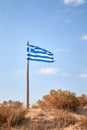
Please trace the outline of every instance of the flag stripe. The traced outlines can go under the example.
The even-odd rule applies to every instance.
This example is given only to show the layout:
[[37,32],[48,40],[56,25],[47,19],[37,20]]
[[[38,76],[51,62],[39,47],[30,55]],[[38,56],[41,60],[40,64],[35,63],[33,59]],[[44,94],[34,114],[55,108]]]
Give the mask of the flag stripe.
[[45,49],[41,48],[37,46],[29,45],[27,48],[27,52],[29,52],[29,47],[32,53],[37,53],[40,54],[38,53],[42,54],[46,54],[54,56],[53,55],[50,51],[48,51]]
[[32,52],[33,50],[35,50],[33,51],[38,50],[38,52],[41,52],[42,51],[46,53],[53,54],[51,52],[45,49],[41,48],[40,47],[29,44],[26,46],[33,48]]
[[54,62],[53,54],[49,51],[48,51],[45,49],[41,48],[37,46],[27,44],[27,53],[28,51],[27,56],[27,60],[39,61],[44,62],[48,62],[49,63]]
[[54,62],[54,60],[49,60],[37,59],[27,58],[27,60],[38,61],[50,63]]
[[47,56],[39,55],[27,54],[27,56],[32,57],[44,58],[53,59],[53,57]]
[[43,54],[54,55],[52,53],[48,52],[44,51],[46,52],[42,51],[36,50],[31,49],[32,53]]

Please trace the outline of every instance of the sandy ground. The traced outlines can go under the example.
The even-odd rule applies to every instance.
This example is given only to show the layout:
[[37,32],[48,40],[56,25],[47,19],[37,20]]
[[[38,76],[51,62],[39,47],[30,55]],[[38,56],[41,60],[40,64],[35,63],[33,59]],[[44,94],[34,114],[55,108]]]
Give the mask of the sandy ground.
[[[50,115],[49,112],[48,113],[45,113],[45,112],[41,111],[41,109],[30,109],[30,110],[28,110],[28,114],[26,115],[26,118],[30,118],[33,119],[38,116],[39,114],[42,114],[44,118],[44,119],[49,120],[53,119],[56,116],[52,115],[52,113]],[[76,119],[80,120],[81,119],[84,118],[87,115],[87,107],[84,107],[83,109],[79,109],[77,113],[70,113],[71,114],[71,116],[75,117]],[[69,126],[69,127],[65,128],[63,130],[82,130],[83,129],[77,128],[78,124],[75,125],[75,126]],[[56,129],[53,129],[53,130],[56,130]],[[84,128],[83,130],[85,130]],[[87,130],[87,129],[86,130]]]
[[[77,119],[79,120],[84,119],[87,114],[87,106],[82,109],[78,110],[78,114],[72,113],[71,115]],[[63,129],[66,130],[87,130],[87,128],[85,129],[86,128],[83,129],[78,127],[78,124],[80,123],[76,124],[75,126],[71,126]]]

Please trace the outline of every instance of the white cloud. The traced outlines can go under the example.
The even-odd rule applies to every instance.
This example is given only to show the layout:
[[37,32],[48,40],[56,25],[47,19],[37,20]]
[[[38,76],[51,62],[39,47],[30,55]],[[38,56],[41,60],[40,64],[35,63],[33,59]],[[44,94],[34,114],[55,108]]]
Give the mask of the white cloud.
[[25,75],[25,70],[15,70],[14,72],[17,77],[21,77]]
[[84,13],[84,10],[80,10],[80,13]]
[[81,78],[87,78],[87,73],[82,73],[84,74],[79,74],[78,77]]
[[73,11],[71,14],[73,17],[73,15],[77,15],[79,13],[77,11]]
[[53,75],[58,74],[59,70],[60,69],[55,68],[51,68],[49,67],[47,68],[41,68],[39,72],[40,74],[49,75]]
[[69,49],[65,49],[61,48],[63,49],[59,48],[54,51],[56,52],[67,52],[71,50]]
[[63,73],[62,76],[65,77],[70,75],[67,73]]
[[87,35],[86,35],[82,37],[82,40],[87,40]]
[[71,11],[69,10],[71,9],[65,9],[64,12],[65,14]]
[[72,21],[68,19],[64,21],[67,23],[70,23]]
[[64,50],[59,48],[54,51],[56,52],[60,52]]
[[67,73],[61,72],[61,70],[57,68],[53,68],[49,67],[47,68],[41,68],[38,72],[39,74],[48,75],[57,75],[62,77],[66,77],[70,75]]
[[86,0],[64,0],[65,5],[66,4],[69,4],[80,5],[86,2]]

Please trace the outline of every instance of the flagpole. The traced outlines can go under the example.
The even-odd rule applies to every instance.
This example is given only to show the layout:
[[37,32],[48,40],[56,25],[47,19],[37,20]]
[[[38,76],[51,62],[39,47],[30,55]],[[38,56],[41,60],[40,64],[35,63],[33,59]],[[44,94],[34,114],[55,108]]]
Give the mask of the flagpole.
[[[26,68],[27,66],[26,71],[26,108],[29,109],[29,60],[27,58],[27,63]],[[27,48],[29,51],[29,40],[27,43]]]

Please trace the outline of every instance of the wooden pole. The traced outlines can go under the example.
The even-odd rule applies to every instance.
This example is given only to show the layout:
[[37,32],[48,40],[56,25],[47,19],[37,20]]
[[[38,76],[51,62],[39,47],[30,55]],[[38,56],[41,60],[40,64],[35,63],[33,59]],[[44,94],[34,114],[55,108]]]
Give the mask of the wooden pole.
[[[29,60],[27,58],[27,63],[26,68],[27,66],[26,73],[26,108],[29,109]],[[28,50],[29,50],[29,42],[28,40],[27,45]],[[28,53],[29,53],[30,52],[28,52]]]

